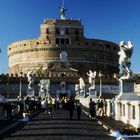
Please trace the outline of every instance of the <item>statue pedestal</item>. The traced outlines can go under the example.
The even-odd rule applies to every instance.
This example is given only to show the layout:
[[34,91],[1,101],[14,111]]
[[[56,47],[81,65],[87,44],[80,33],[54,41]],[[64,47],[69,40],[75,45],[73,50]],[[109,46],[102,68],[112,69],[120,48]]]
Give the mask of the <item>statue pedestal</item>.
[[80,92],[79,96],[81,97],[85,97],[85,90],[80,90],[79,94]]
[[93,98],[97,98],[97,89],[96,91],[95,87],[90,87],[89,90],[89,97]]
[[5,100],[4,96],[0,95],[0,103],[6,102],[5,101]]
[[34,89],[27,89],[27,96],[32,97],[34,96]]
[[43,99],[47,96],[46,95],[45,91],[39,91],[39,97],[40,95],[41,99]]
[[135,114],[138,119],[139,117],[140,116],[136,114],[136,112],[132,110],[132,108],[136,108],[137,109],[139,105],[138,105],[140,100],[140,96],[139,95],[138,97],[134,91],[134,84],[135,80],[133,76],[133,78],[128,78],[128,79],[123,77],[119,79],[119,88],[120,92],[118,96],[117,95],[114,101],[115,105],[115,113],[114,111],[115,116],[115,120],[120,120],[124,122],[130,124],[128,123],[137,122],[137,124],[139,119],[136,120],[132,118],[132,114]]
[[134,93],[134,85],[135,79],[133,78],[126,79],[128,78],[124,79],[126,78],[120,78],[119,81],[119,89],[120,93],[119,94],[116,98],[116,100],[138,100],[138,96]]

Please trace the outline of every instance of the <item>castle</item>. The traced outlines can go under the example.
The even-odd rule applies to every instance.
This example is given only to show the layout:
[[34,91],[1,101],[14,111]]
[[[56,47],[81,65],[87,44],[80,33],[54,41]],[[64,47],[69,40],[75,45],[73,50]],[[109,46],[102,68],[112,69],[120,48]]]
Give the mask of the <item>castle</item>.
[[[66,19],[65,14],[66,9],[62,6],[60,10],[61,18],[59,19],[44,19],[44,21],[40,27],[40,35],[38,38],[34,39],[19,41],[9,44],[8,49],[9,65],[8,70],[9,76],[8,74],[9,79],[13,79],[14,77],[19,81],[16,85],[14,90],[8,90],[8,92],[12,92],[14,98],[18,94],[19,89],[18,85],[20,81],[21,75],[22,73],[23,84],[24,88],[22,88],[22,94],[25,95],[27,94],[27,87],[28,83],[26,75],[29,71],[33,71],[35,75],[36,79],[35,86],[35,95],[38,95],[39,89],[38,84],[41,79],[48,79],[51,81],[50,88],[50,93],[54,96],[57,94],[61,94],[61,85],[64,84],[65,88],[64,94],[75,94],[75,84],[78,84],[78,80],[81,75],[84,79],[87,84],[87,82],[86,73],[90,70],[99,72],[100,70],[103,74],[103,78],[102,76],[103,83],[108,84],[112,84],[117,82],[113,78],[113,73],[119,73],[119,66],[118,62],[119,56],[118,57],[119,46],[112,42],[104,40],[86,38],[84,35],[84,27],[82,24],[80,19],[77,20],[73,19]],[[99,79],[97,79],[96,83],[99,83]],[[12,82],[11,85],[12,85],[16,82]]]
[[65,14],[65,10],[63,6],[60,10],[61,14],[61,19],[44,19],[44,21],[40,27],[40,34],[39,38],[35,39],[25,40],[12,43],[8,46],[9,68],[9,73],[14,75],[19,74],[22,69],[23,74],[27,74],[29,70],[36,70],[40,68],[40,66],[45,70],[50,70],[50,71],[56,67],[60,61],[60,54],[64,51],[67,55],[68,62],[70,67],[76,69],[83,76],[88,70],[102,71],[102,73],[107,74],[119,73],[118,54],[119,49],[118,45],[112,42],[103,40],[86,38],[84,35],[84,27],[81,23],[81,20],[66,19]]

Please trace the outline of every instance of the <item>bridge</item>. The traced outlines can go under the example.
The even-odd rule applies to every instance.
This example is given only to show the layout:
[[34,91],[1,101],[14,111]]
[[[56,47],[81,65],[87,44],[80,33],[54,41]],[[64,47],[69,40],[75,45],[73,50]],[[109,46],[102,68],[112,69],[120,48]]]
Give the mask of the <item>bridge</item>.
[[[52,114],[42,113],[38,113],[31,117],[29,121],[25,122],[19,122],[11,121],[13,122],[0,121],[1,125],[0,126],[0,139],[3,140],[32,140],[73,140],[115,140],[116,138],[109,135],[112,132],[116,131],[117,129],[126,126],[123,123],[112,120],[109,120],[111,119],[107,117],[101,118],[90,118],[88,115],[88,111],[83,108],[80,121],[77,119],[77,115],[75,110],[74,113],[73,118],[71,121],[69,117],[69,112],[66,110],[54,110],[50,113]],[[137,138],[133,138],[130,140],[138,140]],[[125,138],[122,139],[125,140]]]
[[92,120],[87,116],[83,113],[82,112],[81,119],[79,120],[77,120],[76,112],[74,112],[73,120],[70,120],[69,117],[69,112],[65,110],[56,110],[51,113],[52,114],[47,114],[41,113],[38,115],[34,117],[28,122],[25,123],[25,122],[18,123],[14,128],[8,130],[8,132],[4,133],[1,137],[1,139],[10,140],[14,140],[18,139],[23,140],[23,139],[30,140],[34,140],[38,139],[43,140],[43,139],[54,140],[80,140],[91,140],[96,139],[100,140],[104,139],[109,140],[113,140],[114,138],[108,135],[109,133],[108,131],[104,129],[101,125],[99,125],[97,120]]

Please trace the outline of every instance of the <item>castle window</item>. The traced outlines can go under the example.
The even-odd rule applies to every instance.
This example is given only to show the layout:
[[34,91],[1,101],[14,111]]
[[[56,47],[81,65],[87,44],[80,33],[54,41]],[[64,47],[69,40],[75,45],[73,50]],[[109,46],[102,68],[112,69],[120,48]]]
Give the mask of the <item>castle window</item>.
[[46,29],[46,33],[49,34],[49,29]]
[[79,35],[77,34],[79,34],[79,30],[77,28],[75,31],[75,34]]
[[93,43],[91,44],[94,46],[97,44]]
[[56,38],[56,44],[59,44],[59,38]]
[[36,42],[36,45],[39,45],[39,42]]
[[86,45],[88,45],[88,42],[86,42]]
[[11,48],[8,49],[11,50]]
[[66,29],[66,35],[69,35],[69,29]]
[[114,51],[118,50],[117,49],[115,45],[114,47]]
[[70,44],[69,39],[66,39],[66,44]]
[[111,46],[108,44],[106,44],[106,48],[109,49],[110,49]]
[[26,44],[23,45],[26,46]]
[[56,28],[56,34],[59,35],[59,28]]
[[61,42],[61,44],[64,44],[64,39],[62,37]]

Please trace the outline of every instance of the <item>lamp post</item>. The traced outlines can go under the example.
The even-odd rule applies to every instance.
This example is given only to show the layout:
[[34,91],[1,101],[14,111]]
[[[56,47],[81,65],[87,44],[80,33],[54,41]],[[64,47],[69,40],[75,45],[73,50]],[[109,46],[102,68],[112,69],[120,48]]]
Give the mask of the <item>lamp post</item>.
[[9,74],[7,74],[7,98],[9,98]]
[[103,75],[100,70],[99,74],[100,82],[100,90],[99,99],[102,95],[102,77]]
[[[2,52],[0,47],[0,54]],[[1,83],[1,78],[0,80],[0,85]],[[0,93],[1,96],[1,92]],[[0,90],[1,91],[1,88]]]
[[23,73],[21,69],[20,72],[20,82],[19,93],[19,97],[23,96],[22,95],[22,75]]

